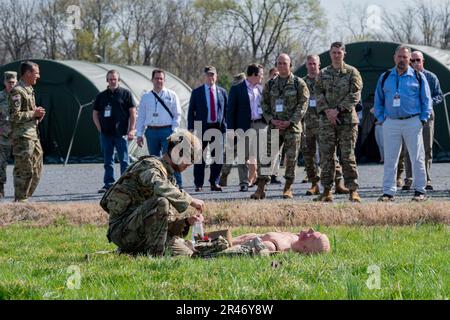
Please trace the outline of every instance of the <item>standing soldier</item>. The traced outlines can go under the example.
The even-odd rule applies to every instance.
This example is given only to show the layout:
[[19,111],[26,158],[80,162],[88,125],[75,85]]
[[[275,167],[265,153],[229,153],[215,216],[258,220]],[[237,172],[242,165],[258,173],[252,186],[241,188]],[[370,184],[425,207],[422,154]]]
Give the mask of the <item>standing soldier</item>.
[[335,168],[336,148],[340,148],[345,186],[350,190],[350,202],[360,202],[361,200],[357,192],[358,185],[357,181],[358,175],[354,150],[358,134],[358,117],[355,108],[361,97],[362,79],[357,69],[344,63],[345,51],[345,45],[340,42],[333,42],[329,53],[333,64],[321,70],[316,85],[317,111],[320,117],[319,124],[319,142],[321,161],[321,180],[325,191],[315,200],[329,202],[333,201],[331,191],[335,177]]
[[[311,189],[307,190],[306,195],[316,195],[320,194],[319,185],[319,168],[316,161],[316,155],[319,133],[319,116],[317,113],[317,101],[315,93],[315,83],[320,71],[320,57],[316,55],[308,55],[306,64],[308,73],[303,79],[307,85],[310,93],[308,108],[303,120],[304,136],[304,141],[302,141],[302,151],[305,163],[305,167],[307,174],[307,180],[312,183]],[[335,186],[337,194],[348,194],[349,190],[343,187],[342,182],[342,169],[336,157],[335,167],[336,171]]]
[[[277,59],[277,67],[279,72],[279,76],[266,83],[263,93],[263,99],[262,103],[263,115],[268,124],[267,137],[267,149],[271,151],[271,131],[275,129],[279,129],[279,144],[277,147],[277,155],[283,143],[286,151],[286,156],[285,186],[283,192],[283,198],[293,199],[292,185],[295,179],[295,172],[299,147],[300,146],[301,128],[300,123],[306,111],[309,97],[309,92],[306,83],[291,72],[292,64],[290,57],[286,54],[280,54]],[[270,182],[271,166],[275,155],[271,154],[271,162],[267,164],[258,161],[258,187],[255,193],[250,197],[253,199],[264,199],[266,186]]]
[[39,66],[33,62],[27,61],[21,63],[20,72],[20,80],[17,85],[11,91],[9,95],[9,101],[10,121],[12,133],[13,154],[15,163],[13,172],[15,193],[15,202],[24,202],[33,194],[39,182],[43,164],[43,152],[39,138],[38,124],[41,122],[45,115],[45,109],[41,107],[36,106],[33,86],[40,77]]
[[17,73],[12,71],[8,71],[4,73],[4,80],[5,90],[0,91],[0,198],[4,198],[4,185],[6,182],[6,172],[7,162],[10,155],[10,151],[11,146],[10,141],[10,133],[11,131],[9,121],[8,95],[16,84],[17,82]]

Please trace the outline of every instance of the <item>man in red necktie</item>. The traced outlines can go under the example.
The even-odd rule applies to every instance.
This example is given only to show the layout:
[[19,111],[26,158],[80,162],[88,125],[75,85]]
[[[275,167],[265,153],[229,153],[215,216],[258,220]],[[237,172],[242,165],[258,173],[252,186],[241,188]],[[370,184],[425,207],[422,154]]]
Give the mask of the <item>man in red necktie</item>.
[[[202,132],[202,138],[208,129],[216,129],[223,133],[226,131],[226,120],[227,94],[226,90],[216,85],[217,79],[217,72],[215,67],[211,66],[206,66],[204,70],[204,84],[193,90],[190,99],[188,114],[188,129],[193,131],[195,122],[201,122]],[[209,181],[211,186],[211,191],[223,191],[218,184],[222,166],[223,146],[223,141],[221,141],[219,149],[216,145],[212,150],[211,155],[213,162],[210,166],[210,177]],[[203,190],[205,163],[203,158],[202,163],[194,165],[194,181],[197,193]],[[211,141],[203,141],[203,150],[210,144],[214,144],[214,137]]]

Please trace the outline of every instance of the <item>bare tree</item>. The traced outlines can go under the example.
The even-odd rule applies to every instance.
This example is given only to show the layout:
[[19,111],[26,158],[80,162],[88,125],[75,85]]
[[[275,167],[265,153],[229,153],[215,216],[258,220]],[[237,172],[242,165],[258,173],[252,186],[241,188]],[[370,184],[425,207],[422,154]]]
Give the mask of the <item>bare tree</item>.
[[70,34],[67,25],[67,8],[74,3],[72,0],[40,0],[38,4],[39,19],[37,19],[37,40],[44,46],[40,46],[45,58],[50,59],[68,59],[73,58],[74,50],[73,40],[69,36]]
[[217,48],[213,46],[209,47],[209,39],[211,32],[211,24],[213,21],[209,15],[205,14],[199,9],[194,7],[189,3],[183,0],[179,0],[173,8],[172,6],[172,11],[175,15],[172,21],[171,31],[168,36],[165,42],[165,54],[161,54],[160,59],[160,66],[167,66],[168,70],[173,72],[178,75],[191,86],[194,87],[199,83],[199,77],[202,67],[208,63],[214,64],[212,57]]
[[440,39],[440,47],[443,49],[450,49],[450,1],[446,2],[440,6],[439,13],[440,18],[441,22]]
[[390,13],[385,10],[382,18],[385,31],[390,39],[395,42],[406,43],[412,44],[419,43],[419,40],[416,35],[418,30],[416,20],[415,18],[417,13],[415,7],[408,6],[402,11],[397,14],[393,13]]
[[417,8],[417,13],[416,17],[419,28],[422,34],[423,38],[422,44],[429,46],[433,46],[437,44],[437,41],[439,37],[438,32],[438,26],[440,25],[441,21],[437,8],[430,2],[427,2],[423,0],[416,0],[415,5]]
[[108,56],[113,54],[112,46],[119,36],[112,27],[111,25],[118,9],[117,1],[111,0],[80,0],[82,10],[82,14],[81,18],[84,31],[92,34],[94,41],[94,49],[97,55],[99,55],[106,62],[110,57]]
[[308,1],[300,0],[248,0],[236,1],[230,1],[229,7],[226,11],[229,25],[236,25],[240,30],[244,38],[247,39],[248,47],[254,61],[260,61],[264,64],[267,64],[273,54],[279,40],[284,35],[295,29],[301,22],[301,18],[300,11],[307,9],[306,5]]
[[32,57],[34,52],[33,47],[37,38],[35,25],[37,16],[36,11],[36,6],[34,2],[28,0],[24,1],[6,0],[0,2],[0,19],[1,23],[0,32],[0,41],[12,60],[17,60]]
[[380,40],[382,37],[378,29],[379,27],[381,30],[381,8],[371,13],[372,7],[376,9],[379,7],[368,4],[363,4],[353,1],[347,1],[342,5],[342,9],[338,15],[338,21],[334,27],[334,30],[342,30],[346,31],[340,37],[346,42],[369,40]]

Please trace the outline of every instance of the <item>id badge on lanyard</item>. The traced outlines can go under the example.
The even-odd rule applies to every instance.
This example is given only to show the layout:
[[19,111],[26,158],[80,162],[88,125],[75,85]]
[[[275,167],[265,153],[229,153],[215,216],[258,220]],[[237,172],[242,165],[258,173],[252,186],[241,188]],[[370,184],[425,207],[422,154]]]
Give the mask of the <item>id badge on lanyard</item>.
[[399,108],[400,106],[400,94],[398,92],[399,88],[399,84],[400,80],[397,76],[397,80],[396,85],[397,85],[396,89],[396,92],[393,98],[393,102],[392,106],[396,108]]
[[400,107],[401,102],[400,101],[400,96],[397,92],[394,96],[393,101],[393,107],[397,107],[396,108]]
[[111,117],[112,112],[112,108],[110,104],[109,104],[105,107],[104,114],[104,118],[108,118]]
[[310,99],[309,102],[309,107],[315,108],[317,105],[317,103],[315,99]]
[[276,108],[276,112],[279,113],[280,113],[284,111],[284,101],[281,99],[277,99],[275,103]]

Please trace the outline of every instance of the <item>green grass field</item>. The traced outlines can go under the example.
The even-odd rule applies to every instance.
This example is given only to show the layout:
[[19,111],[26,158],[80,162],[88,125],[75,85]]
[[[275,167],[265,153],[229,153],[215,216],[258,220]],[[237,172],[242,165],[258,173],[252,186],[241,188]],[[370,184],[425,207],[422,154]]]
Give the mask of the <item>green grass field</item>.
[[[332,227],[314,226],[329,235],[332,251],[329,255],[305,256],[292,253],[263,257],[244,257],[207,259],[131,257],[117,254],[90,254],[99,250],[114,249],[114,245],[108,244],[105,236],[107,228],[88,225],[70,226],[62,220],[55,225],[39,228],[17,224],[0,229],[0,299],[441,299],[450,298],[450,273],[449,226],[442,224],[418,224],[406,227],[352,227],[348,226]],[[234,235],[250,232],[266,232],[275,228],[240,228],[232,230]]]

